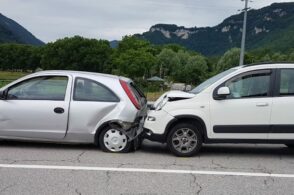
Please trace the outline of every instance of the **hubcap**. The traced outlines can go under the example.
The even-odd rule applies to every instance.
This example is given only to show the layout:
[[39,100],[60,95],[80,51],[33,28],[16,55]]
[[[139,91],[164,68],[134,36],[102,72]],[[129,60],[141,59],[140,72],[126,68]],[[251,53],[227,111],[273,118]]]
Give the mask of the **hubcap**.
[[197,136],[194,131],[188,128],[183,128],[176,130],[172,137],[172,144],[175,149],[179,152],[183,153],[187,153],[192,151],[196,148],[197,144]]
[[126,147],[127,143],[127,139],[126,135],[125,135],[121,132],[115,129],[111,129],[107,131],[104,136],[104,144],[106,147],[108,149],[113,152],[117,152],[121,151]]

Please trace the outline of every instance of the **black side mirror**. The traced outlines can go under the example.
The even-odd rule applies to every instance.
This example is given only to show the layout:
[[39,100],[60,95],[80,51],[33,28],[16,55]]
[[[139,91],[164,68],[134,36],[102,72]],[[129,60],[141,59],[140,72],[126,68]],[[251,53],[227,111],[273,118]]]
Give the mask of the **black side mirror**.
[[0,99],[2,100],[6,100],[7,99],[7,95],[8,91],[6,90],[2,90],[4,91],[0,91]]
[[226,99],[229,94],[230,96],[230,92],[231,93],[229,88],[227,87],[220,87],[217,91],[215,95],[214,93],[214,99],[217,100],[222,100]]

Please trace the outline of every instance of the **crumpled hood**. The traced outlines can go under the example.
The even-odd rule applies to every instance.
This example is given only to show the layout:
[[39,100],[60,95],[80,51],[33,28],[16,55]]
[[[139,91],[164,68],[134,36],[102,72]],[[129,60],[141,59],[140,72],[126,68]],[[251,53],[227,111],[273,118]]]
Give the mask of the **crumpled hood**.
[[168,101],[172,101],[184,99],[189,99],[195,97],[196,95],[194,94],[181,91],[170,91],[165,93],[157,99],[154,103],[153,107],[156,108],[167,100]]

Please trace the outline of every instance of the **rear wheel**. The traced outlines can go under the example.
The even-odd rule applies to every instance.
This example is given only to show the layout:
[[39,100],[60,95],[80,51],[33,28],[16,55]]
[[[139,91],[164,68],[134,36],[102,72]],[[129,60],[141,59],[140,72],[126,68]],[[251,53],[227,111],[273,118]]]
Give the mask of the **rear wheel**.
[[99,139],[99,144],[101,148],[104,152],[121,153],[129,152],[131,147],[131,142],[128,142],[128,139],[126,135],[120,131],[116,129],[110,127],[106,127],[100,134]]
[[177,156],[184,157],[189,157],[194,155],[199,152],[200,149],[202,145],[202,136],[200,132],[200,130],[197,126],[187,123],[180,123],[173,127],[168,136],[167,140],[167,144],[171,152]]

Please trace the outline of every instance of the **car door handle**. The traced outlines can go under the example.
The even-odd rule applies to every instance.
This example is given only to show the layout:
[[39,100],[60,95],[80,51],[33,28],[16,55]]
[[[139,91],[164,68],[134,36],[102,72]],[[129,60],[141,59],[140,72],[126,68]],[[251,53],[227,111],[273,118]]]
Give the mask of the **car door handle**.
[[269,106],[269,103],[263,102],[259,102],[261,103],[256,103],[256,106],[259,107],[264,107]]
[[54,112],[58,114],[60,114],[64,113],[64,109],[60,107],[56,107],[55,109],[54,107]]

